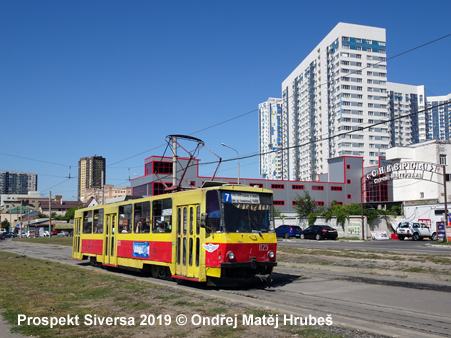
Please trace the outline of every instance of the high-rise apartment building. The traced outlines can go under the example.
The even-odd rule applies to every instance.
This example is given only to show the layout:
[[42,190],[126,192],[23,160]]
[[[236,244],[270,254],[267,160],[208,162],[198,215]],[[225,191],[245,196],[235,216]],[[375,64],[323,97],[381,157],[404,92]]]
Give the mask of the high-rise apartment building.
[[387,96],[386,41],[385,29],[344,23],[339,23],[313,50],[289,76],[282,82],[282,134],[286,135],[283,139],[283,179],[311,181],[317,180],[319,174],[326,172],[328,159],[340,156],[362,156],[365,160],[365,166],[369,166],[371,160],[376,160],[381,152],[388,148],[390,143],[390,133],[388,124],[369,127],[376,116],[387,114]]
[[105,183],[105,177],[106,161],[104,157],[98,156],[94,156],[92,157],[85,157],[80,159],[78,165],[78,199],[82,201],[85,197],[86,189],[91,188],[101,188]]
[[37,174],[33,173],[16,172],[0,171],[0,194],[28,194],[28,192],[37,191]]
[[[424,110],[426,99],[425,90],[424,86],[416,86],[387,82],[388,100],[388,109],[387,116],[390,121],[389,125],[390,135],[390,147],[404,147],[413,144],[426,141],[426,133],[427,127],[426,122],[427,118]],[[378,118],[374,117],[373,122],[379,122]]]
[[270,98],[265,102],[259,104],[259,142],[260,162],[260,175],[262,175],[264,179],[282,179],[282,125],[281,121],[282,105],[282,99],[278,98]]
[[427,98],[427,105],[429,109],[426,115],[427,123],[426,140],[451,140],[451,94],[444,96],[432,96]]

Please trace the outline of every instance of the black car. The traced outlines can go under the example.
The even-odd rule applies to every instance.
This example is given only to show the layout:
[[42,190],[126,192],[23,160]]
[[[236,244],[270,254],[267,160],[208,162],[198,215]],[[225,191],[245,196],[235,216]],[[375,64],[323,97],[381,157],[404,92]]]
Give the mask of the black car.
[[301,235],[301,239],[314,239],[318,240],[325,239],[335,239],[339,236],[337,230],[329,226],[325,225],[315,225],[307,228],[302,231]]
[[5,238],[3,231],[1,234],[0,232],[0,240],[4,240]]

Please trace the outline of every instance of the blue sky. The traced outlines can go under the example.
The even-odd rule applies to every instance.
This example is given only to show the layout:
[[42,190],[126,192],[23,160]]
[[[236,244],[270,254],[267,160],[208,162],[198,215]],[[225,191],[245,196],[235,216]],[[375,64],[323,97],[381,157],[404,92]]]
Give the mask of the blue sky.
[[[236,149],[243,156],[258,153],[258,104],[272,97],[280,97],[282,82],[339,21],[385,28],[387,37],[387,58],[451,33],[451,2],[443,0],[428,2],[359,1],[311,2],[287,0],[229,1],[34,1],[0,0],[0,108],[1,114],[0,153],[0,170],[38,173],[38,189],[44,196],[62,194],[66,200],[73,200],[77,193],[77,179],[66,179],[78,175],[77,163],[81,157],[98,155],[107,158],[106,183],[118,186],[129,185],[128,178],[143,175],[144,158],[154,155],[162,155],[165,149],[165,136],[173,134],[186,134],[202,139],[207,147],[224,159],[236,158],[236,152],[221,146],[221,141]],[[451,36],[438,42],[388,61],[388,81],[416,85],[425,85],[427,96],[451,94]],[[240,160],[242,177],[259,178],[258,157]],[[217,176],[236,177],[236,162],[226,162],[221,165]],[[203,149],[198,157],[205,163],[216,159]],[[208,177],[216,167],[207,165],[201,168],[200,174]]]

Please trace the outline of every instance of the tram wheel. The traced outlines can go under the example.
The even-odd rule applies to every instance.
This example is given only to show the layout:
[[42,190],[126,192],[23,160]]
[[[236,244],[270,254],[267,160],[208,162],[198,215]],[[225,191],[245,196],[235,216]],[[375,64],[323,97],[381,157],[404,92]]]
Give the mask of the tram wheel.
[[154,265],[152,265],[150,271],[151,269],[151,276],[154,278],[159,278],[160,274],[160,266]]

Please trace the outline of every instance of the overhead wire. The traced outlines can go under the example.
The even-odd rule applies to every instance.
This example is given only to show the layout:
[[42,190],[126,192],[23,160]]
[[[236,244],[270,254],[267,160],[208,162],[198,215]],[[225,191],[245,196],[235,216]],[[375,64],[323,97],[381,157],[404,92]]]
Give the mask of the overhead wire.
[[[305,146],[311,144],[328,140],[345,135],[363,131],[363,130],[367,129],[403,118],[410,116],[436,108],[442,106],[447,105],[451,103],[451,101],[446,101],[446,102],[429,107],[425,108],[425,109],[414,112],[396,117],[376,123],[367,126],[359,127],[356,129],[329,136],[316,140],[309,141],[302,144],[293,145],[288,147],[282,148],[275,150],[269,151],[262,153],[258,153],[246,156],[242,156],[234,158],[227,159],[223,159],[222,162],[225,162],[239,160],[265,155],[277,152],[284,151],[291,149]],[[199,165],[204,165],[216,163],[216,161],[211,162],[199,163]]]

